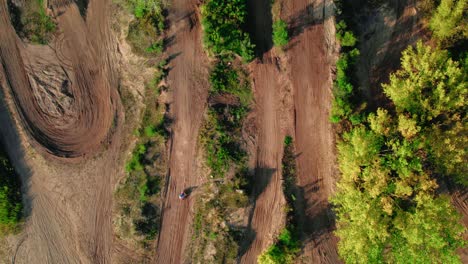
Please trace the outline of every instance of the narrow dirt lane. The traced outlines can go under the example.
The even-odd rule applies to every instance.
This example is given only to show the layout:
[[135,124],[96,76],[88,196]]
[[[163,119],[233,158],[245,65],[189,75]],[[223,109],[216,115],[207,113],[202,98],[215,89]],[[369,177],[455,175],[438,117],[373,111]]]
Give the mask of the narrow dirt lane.
[[255,193],[256,199],[250,225],[253,239],[246,252],[241,259],[241,263],[256,263],[258,255],[267,247],[283,224],[283,208],[285,203],[282,191],[281,171],[282,141],[279,120],[279,103],[278,96],[280,87],[279,74],[278,70],[270,54],[266,54],[264,58],[263,62],[258,61],[252,65],[252,75],[255,99],[257,103],[255,111],[257,115],[258,138],[257,153],[257,161],[255,175]]
[[337,240],[331,233],[334,226],[334,221],[328,200],[332,192],[335,179],[333,133],[329,118],[329,112],[331,104],[331,64],[327,44],[324,25],[328,7],[325,1],[317,0],[313,4],[305,0],[298,0],[290,3],[287,9],[292,22],[294,37],[292,47],[288,52],[289,62],[291,69],[291,80],[294,90],[296,143],[298,174],[298,188],[301,195],[298,200],[304,204],[298,205],[303,208],[302,217],[299,221],[299,227],[303,232],[303,239],[305,243],[302,255],[298,260],[307,263],[339,263],[336,247]]
[[175,57],[170,64],[171,69],[168,76],[168,85],[174,92],[173,113],[175,122],[173,126],[171,155],[170,160],[170,175],[168,180],[165,201],[163,208],[161,229],[157,244],[156,263],[166,264],[173,263],[185,263],[185,251],[189,241],[189,235],[192,224],[192,211],[195,197],[190,197],[186,200],[180,201],[177,196],[183,190],[190,187],[197,186],[200,181],[195,166],[196,146],[198,139],[198,132],[202,119],[208,91],[206,57],[201,46],[201,29],[196,13],[196,1],[176,0],[171,3],[169,13],[169,20],[171,24],[169,31],[169,38],[174,38],[168,49],[168,56]]

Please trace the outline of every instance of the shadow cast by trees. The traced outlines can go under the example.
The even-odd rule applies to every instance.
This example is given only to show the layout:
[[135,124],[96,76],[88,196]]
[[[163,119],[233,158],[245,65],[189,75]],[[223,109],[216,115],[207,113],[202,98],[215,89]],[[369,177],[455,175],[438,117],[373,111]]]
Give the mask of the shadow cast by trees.
[[321,4],[317,6],[310,4],[300,11],[289,18],[288,19],[289,31],[290,39],[294,40],[293,39],[300,35],[306,30],[310,27],[318,24],[322,24],[326,20],[333,16],[334,16],[334,12],[335,6],[332,2],[328,4]]
[[253,43],[255,44],[255,55],[261,58],[263,54],[270,50],[273,46],[272,33],[272,19],[271,8],[272,0],[247,0],[247,9],[248,13],[247,20],[247,28],[246,28],[250,35]]
[[241,241],[239,251],[239,257],[242,257],[248,250],[252,244],[255,239],[256,235],[256,231],[252,227],[252,222],[257,200],[260,195],[264,192],[266,188],[270,183],[273,176],[276,173],[277,169],[273,168],[264,167],[260,166],[255,169],[255,174],[256,175],[252,176],[256,178],[251,180],[251,185],[253,185],[252,192],[252,198],[253,204],[252,208],[249,213],[248,224],[240,241]]

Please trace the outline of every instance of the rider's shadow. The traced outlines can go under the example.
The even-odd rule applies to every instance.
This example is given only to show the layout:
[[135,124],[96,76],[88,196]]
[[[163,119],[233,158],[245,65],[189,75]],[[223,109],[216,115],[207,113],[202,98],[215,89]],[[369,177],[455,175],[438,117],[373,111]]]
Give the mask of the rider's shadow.
[[186,196],[190,196],[194,190],[195,190],[199,187],[197,186],[191,186],[193,187],[189,187],[185,189],[184,188],[184,193],[185,193],[188,195]]

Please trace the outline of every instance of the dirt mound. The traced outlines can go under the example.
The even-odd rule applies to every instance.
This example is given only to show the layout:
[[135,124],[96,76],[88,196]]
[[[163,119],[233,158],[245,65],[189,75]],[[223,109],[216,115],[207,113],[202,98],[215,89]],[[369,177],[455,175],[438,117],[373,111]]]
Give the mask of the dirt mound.
[[116,105],[119,99],[117,93],[111,91],[114,76],[106,52],[110,49],[106,44],[106,30],[100,30],[97,35],[93,30],[104,27],[105,23],[88,27],[75,4],[68,5],[61,1],[51,1],[50,6],[55,16],[58,30],[56,37],[48,46],[36,46],[22,44],[10,22],[5,0],[0,9],[0,18],[2,26],[0,30],[0,58],[4,67],[5,77],[14,97],[16,107],[21,116],[21,121],[36,146],[55,156],[62,157],[79,157],[99,149],[108,136],[116,116]]

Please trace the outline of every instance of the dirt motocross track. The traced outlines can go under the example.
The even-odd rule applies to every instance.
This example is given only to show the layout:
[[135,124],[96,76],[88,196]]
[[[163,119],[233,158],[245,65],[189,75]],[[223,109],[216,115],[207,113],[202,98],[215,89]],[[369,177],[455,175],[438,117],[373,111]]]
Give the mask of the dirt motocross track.
[[[15,166],[23,181],[26,220],[24,231],[13,246],[12,262],[21,263],[112,263],[112,192],[121,166],[119,133],[123,116],[117,88],[117,76],[115,67],[116,42],[111,36],[108,20],[109,1],[88,1],[86,21],[81,15],[74,1],[48,1],[48,6],[57,24],[57,32],[48,46],[26,45],[17,36],[10,21],[6,0],[0,0],[0,84],[3,88],[2,104],[9,106],[9,112],[3,105],[0,112],[2,123],[1,131]],[[106,151],[95,157],[97,151],[103,150],[106,145]],[[42,156],[34,151],[38,149]],[[89,156],[94,159],[84,159]]]
[[0,32],[0,58],[6,74],[6,79],[12,91],[18,111],[21,115],[21,120],[31,137],[45,151],[59,157],[78,157],[89,153],[98,149],[109,134],[109,130],[114,120],[116,113],[116,103],[119,99],[116,90],[109,89],[115,83],[111,60],[108,54],[110,49],[109,34],[105,23],[106,15],[106,1],[90,1],[89,6],[88,18],[86,24],[73,1],[49,1],[49,5],[56,18],[59,30],[59,37],[50,47],[26,46],[16,36],[15,31],[11,24],[7,10],[6,0],[2,0],[0,12],[1,25]]

